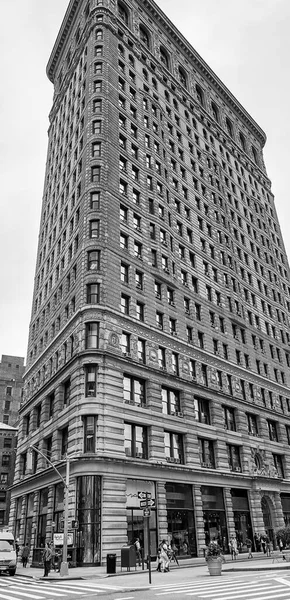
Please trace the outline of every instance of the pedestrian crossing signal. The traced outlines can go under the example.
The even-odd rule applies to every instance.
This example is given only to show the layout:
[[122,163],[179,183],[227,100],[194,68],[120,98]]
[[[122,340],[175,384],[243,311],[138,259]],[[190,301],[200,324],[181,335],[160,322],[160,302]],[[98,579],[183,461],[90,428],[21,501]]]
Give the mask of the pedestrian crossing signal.
[[73,520],[72,523],[72,529],[77,529],[79,528],[79,524],[77,520]]

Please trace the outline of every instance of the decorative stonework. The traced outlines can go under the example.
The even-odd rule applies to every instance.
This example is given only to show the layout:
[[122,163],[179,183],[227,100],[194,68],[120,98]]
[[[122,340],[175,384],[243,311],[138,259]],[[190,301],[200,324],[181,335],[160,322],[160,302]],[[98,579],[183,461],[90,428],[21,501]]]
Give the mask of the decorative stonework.
[[252,475],[257,475],[261,476],[278,478],[278,474],[276,469],[273,464],[270,464],[267,459],[266,451],[258,446],[255,448],[251,448],[251,453],[249,469]]

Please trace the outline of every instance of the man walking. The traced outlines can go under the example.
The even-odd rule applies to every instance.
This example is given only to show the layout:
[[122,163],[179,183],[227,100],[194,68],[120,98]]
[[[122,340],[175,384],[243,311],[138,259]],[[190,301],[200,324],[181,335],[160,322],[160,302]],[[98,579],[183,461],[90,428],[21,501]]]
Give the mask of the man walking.
[[49,543],[46,543],[44,552],[43,553],[44,574],[44,577],[48,577],[49,571],[50,573],[52,554],[51,549]]

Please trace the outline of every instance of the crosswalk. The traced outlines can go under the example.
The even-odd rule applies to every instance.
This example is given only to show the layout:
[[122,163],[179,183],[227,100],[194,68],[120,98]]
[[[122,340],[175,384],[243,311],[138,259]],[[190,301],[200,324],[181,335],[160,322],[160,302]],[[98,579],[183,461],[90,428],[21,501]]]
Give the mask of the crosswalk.
[[253,579],[237,578],[223,576],[209,579],[204,579],[175,584],[170,583],[154,587],[154,594],[156,598],[160,598],[174,595],[181,598],[190,597],[200,600],[290,600],[290,580],[282,576],[273,577],[272,579],[258,578]]
[[0,578],[0,600],[55,600],[68,598],[72,599],[87,595],[96,594],[103,594],[106,592],[115,593],[121,594],[125,589],[120,586],[101,584],[97,581],[87,580],[80,580],[52,582],[47,582],[43,580],[35,580],[15,575],[15,577],[4,577]]

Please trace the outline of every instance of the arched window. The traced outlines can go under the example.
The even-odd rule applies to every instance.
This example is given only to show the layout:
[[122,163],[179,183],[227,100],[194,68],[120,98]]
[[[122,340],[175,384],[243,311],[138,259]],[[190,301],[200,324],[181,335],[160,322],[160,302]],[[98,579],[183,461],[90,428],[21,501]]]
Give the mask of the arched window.
[[103,31],[102,29],[98,29],[97,31],[96,29],[95,38],[98,42],[99,41],[103,40]]
[[246,145],[245,138],[242,132],[239,133],[240,144],[243,150],[246,151]]
[[160,60],[163,65],[168,69],[169,69],[169,59],[168,55],[165,50],[161,47],[160,48]]
[[251,148],[254,161],[256,164],[257,166],[258,164],[258,154],[256,149],[253,145]]
[[129,15],[128,11],[123,4],[124,3],[118,2],[118,15],[121,20],[127,25],[129,24]]
[[184,87],[187,87],[187,79],[185,71],[180,67],[179,68],[179,79],[181,83]]
[[139,29],[140,31],[140,38],[143,44],[145,44],[149,49],[150,45],[150,40],[149,35],[147,31],[143,25],[140,25]]
[[219,111],[217,106],[213,101],[211,105],[212,111],[212,113],[214,118],[218,123],[219,119]]
[[227,116],[225,121],[226,123],[226,125],[227,131],[230,136],[233,137],[233,125],[229,118]]
[[200,86],[198,85],[196,85],[196,92],[197,98],[199,102],[203,107],[204,105],[204,93]]

